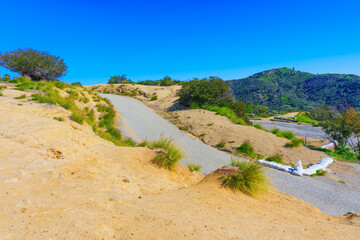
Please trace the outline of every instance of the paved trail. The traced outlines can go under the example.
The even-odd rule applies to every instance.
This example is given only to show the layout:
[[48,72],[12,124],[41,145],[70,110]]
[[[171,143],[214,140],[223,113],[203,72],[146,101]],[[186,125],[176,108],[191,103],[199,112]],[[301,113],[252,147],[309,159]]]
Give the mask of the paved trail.
[[[186,157],[180,164],[194,163],[201,165],[203,173],[208,173],[218,168],[229,164],[231,160],[230,154],[218,150],[195,140],[185,134],[174,125],[164,119],[142,103],[142,102],[132,98],[114,95],[101,94],[101,96],[108,98],[122,115],[122,125],[120,129],[126,137],[130,137],[139,142],[145,139],[150,140],[158,139],[161,136],[173,138],[176,143],[185,151]],[[343,215],[349,211],[360,212],[360,189],[339,183],[324,177],[318,177],[314,178],[308,177],[297,177],[274,169],[266,168],[267,173],[271,179],[274,186],[277,190],[294,196],[310,203],[316,206],[322,211],[329,214]]]

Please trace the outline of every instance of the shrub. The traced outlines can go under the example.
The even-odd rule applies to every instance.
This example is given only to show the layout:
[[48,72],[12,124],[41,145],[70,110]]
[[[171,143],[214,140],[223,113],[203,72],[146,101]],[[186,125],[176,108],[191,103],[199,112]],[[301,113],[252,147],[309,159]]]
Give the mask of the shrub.
[[74,121],[80,124],[84,124],[83,123],[85,119],[85,116],[82,111],[78,110],[76,110],[72,112],[71,117]]
[[44,79],[45,80],[53,80],[57,79],[66,75],[67,71],[67,67],[64,62],[60,57],[53,56],[47,52],[43,52],[29,48],[27,49],[21,49],[15,50],[10,52],[0,53],[0,65],[12,71],[20,74],[23,76],[27,76],[36,81]]
[[292,138],[291,142],[285,144],[285,147],[294,148],[298,147],[302,145],[302,140],[297,138],[293,139]]
[[64,121],[66,120],[62,117],[55,117],[52,119],[60,121]]
[[281,156],[277,154],[272,156],[271,156],[265,159],[268,161],[277,162],[275,163],[283,164],[283,160]]
[[26,95],[24,94],[22,95],[14,98],[17,99],[25,99],[26,97]]
[[76,86],[77,86],[81,87],[83,85],[79,82],[75,82],[71,83],[71,85]]
[[316,173],[310,175],[311,177],[318,176],[324,176],[327,172],[324,170],[316,170]]
[[255,162],[237,161],[233,160],[232,165],[237,167],[239,171],[235,173],[228,176],[224,175],[220,177],[223,182],[223,186],[228,187],[233,190],[238,190],[246,194],[255,195],[266,190],[267,189],[268,181],[262,167],[259,163]]
[[189,128],[189,126],[187,125],[185,126],[178,126],[179,129],[183,131],[187,131]]
[[243,142],[241,146],[236,149],[238,153],[244,154],[249,156],[253,156],[255,153],[254,149],[251,145],[249,141],[244,141],[246,142]]
[[266,131],[260,124],[254,124],[253,126],[258,129],[261,130],[265,130]]
[[194,172],[192,171],[198,171],[199,172],[201,168],[201,166],[200,165],[192,164],[188,164],[188,169],[189,167],[190,171]]
[[162,138],[158,139],[160,140],[156,140],[147,144],[148,147],[152,149],[156,148],[160,148],[164,150],[164,152],[162,152],[158,153],[156,157],[154,158],[153,162],[161,167],[164,167],[170,170],[172,170],[176,163],[181,160],[184,156],[182,151],[177,145],[173,143],[172,139]]
[[151,101],[157,100],[158,98],[156,94],[151,97]]
[[227,143],[223,140],[222,140],[215,146],[219,148],[224,148],[226,144]]

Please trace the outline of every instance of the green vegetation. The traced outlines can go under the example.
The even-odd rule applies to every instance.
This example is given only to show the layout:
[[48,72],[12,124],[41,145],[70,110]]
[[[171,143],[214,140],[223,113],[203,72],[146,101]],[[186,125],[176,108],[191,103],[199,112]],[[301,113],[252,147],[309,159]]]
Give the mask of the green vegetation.
[[24,94],[22,95],[14,98],[17,99],[25,99],[26,97],[26,95]]
[[234,101],[231,91],[228,86],[226,82],[221,79],[217,77],[212,77],[208,78],[201,79],[195,79],[191,81],[184,83],[183,87],[179,93],[180,100],[179,98],[180,103],[186,106],[190,106],[193,108],[202,108],[217,112],[218,114],[226,116],[236,123],[241,124],[250,124],[246,112],[245,104],[239,101]]
[[184,126],[182,126],[178,125],[178,128],[183,131],[187,131],[189,128],[189,126],[188,125]]
[[163,149],[163,151],[159,151],[157,155],[154,159],[153,162],[157,165],[161,167],[167,168],[168,170],[172,170],[177,162],[181,160],[184,156],[182,151],[177,145],[173,143],[172,139],[162,138],[159,139],[152,142],[145,141],[140,144],[140,146],[146,146],[150,148],[151,149],[159,148]]
[[316,173],[310,175],[311,177],[320,176],[326,176],[324,175],[328,172],[324,170],[316,170]]
[[122,75],[118,75],[110,77],[109,82],[108,80],[108,84],[118,84],[120,83],[125,84],[132,83],[132,81],[126,77],[126,74]]
[[223,140],[222,140],[215,146],[219,148],[224,148],[226,144],[227,143]]
[[341,153],[332,151],[330,150],[321,148],[308,145],[305,147],[307,147],[313,150],[321,151],[327,154],[328,156],[336,158],[337,160],[353,162],[357,163],[360,159],[360,154],[358,153],[346,152],[346,151]]
[[316,125],[318,124],[318,121],[317,121],[313,119],[311,119],[310,114],[306,112],[299,112],[296,116],[296,121],[299,123],[308,123]]
[[236,149],[237,153],[251,158],[254,159],[260,159],[264,157],[260,154],[256,153],[253,147],[250,143],[249,141],[245,141]]
[[236,115],[235,112],[228,107],[221,107],[214,105],[204,105],[200,106],[195,103],[191,105],[191,108],[196,109],[205,109],[207,110],[216,112],[219,115],[227,117],[233,122],[237,124],[244,125],[246,125],[245,121],[241,118]]
[[271,161],[277,163],[282,164],[284,163],[282,157],[280,155],[276,154],[276,155],[271,156],[265,159],[268,161]]
[[182,81],[170,79],[172,78],[168,76],[165,76],[165,77],[159,80],[151,80],[139,81],[138,84],[145,85],[162,86],[169,86],[173,85],[178,84],[182,85],[183,83]]
[[293,148],[298,147],[302,145],[302,140],[297,138],[292,132],[288,131],[280,131],[279,129],[275,128],[270,131],[270,132],[279,137],[285,138],[291,140],[291,142],[286,144],[285,146],[291,148]]
[[296,139],[292,139],[291,142],[285,144],[285,146],[291,148],[295,148],[301,146],[303,143],[301,139],[294,138]]
[[228,187],[233,190],[238,190],[246,194],[255,195],[266,190],[267,189],[268,181],[266,176],[261,165],[257,162],[253,162],[237,161],[233,160],[232,165],[238,168],[238,171],[228,176],[222,175],[220,179],[223,181],[223,186]]
[[74,82],[70,84],[74,86],[82,87],[82,86],[81,82]]
[[271,110],[283,111],[287,112],[301,110],[306,110],[319,107],[323,104],[331,106],[345,106],[349,104],[355,108],[360,107],[360,92],[356,90],[360,89],[360,77],[355,75],[341,74],[314,74],[297,71],[287,68],[279,68],[258,73],[243,79],[227,81],[236,98],[245,102],[251,102],[256,105],[262,105],[267,107]]
[[198,171],[199,172],[201,168],[201,166],[200,165],[192,164],[188,164],[188,169],[189,167],[190,171],[194,172],[192,171]]
[[64,121],[66,120],[62,117],[55,117],[52,119],[60,121]]
[[[24,91],[31,89],[35,89],[42,92],[31,95],[33,101],[37,101],[40,103],[48,103],[61,106],[70,111],[71,111],[71,117],[76,123],[82,124],[85,122],[93,128],[94,132],[98,134],[101,137],[112,142],[118,146],[135,146],[135,143],[130,139],[122,139],[121,133],[114,128],[116,114],[114,108],[109,100],[93,94],[92,92],[88,92],[102,107],[100,113],[102,113],[98,120],[95,117],[95,113],[94,109],[89,110],[89,107],[81,108],[77,105],[76,101],[79,100],[79,93],[76,91],[75,86],[61,82],[55,81],[47,82],[49,81],[32,81],[24,77],[21,77],[8,81],[16,85],[16,89]],[[60,96],[60,91],[64,91],[69,95],[65,97]]]
[[346,182],[342,180],[340,180],[337,182],[344,184],[346,184]]
[[150,101],[153,101],[158,99],[158,97],[155,93],[151,98]]
[[26,76],[30,77],[33,81],[46,80],[55,80],[62,77],[66,75],[67,71],[67,67],[64,62],[60,57],[53,56],[47,52],[38,51],[30,48],[26,49],[20,49],[9,52],[0,53],[0,66],[1,66],[14,72],[21,74],[21,76]]

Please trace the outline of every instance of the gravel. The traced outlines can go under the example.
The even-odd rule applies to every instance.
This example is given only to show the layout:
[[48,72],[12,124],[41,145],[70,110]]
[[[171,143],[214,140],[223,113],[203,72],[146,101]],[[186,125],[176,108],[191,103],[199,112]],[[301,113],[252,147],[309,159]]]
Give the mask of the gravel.
[[[142,102],[132,98],[114,95],[101,94],[101,96],[108,98],[122,115],[122,125],[120,129],[125,136],[129,137],[138,142],[146,139],[151,141],[162,136],[171,138],[184,150],[186,157],[179,163],[185,165],[192,163],[202,166],[201,171],[206,174],[210,173],[218,168],[229,164],[231,160],[231,155],[216,149],[203,143],[196,141],[181,131],[176,126],[164,119],[142,103]],[[323,177],[299,177],[270,168],[266,168],[267,173],[271,180],[275,188],[279,191],[286,193],[303,200],[316,206],[323,212],[332,215],[342,215],[350,211],[356,212],[360,212],[360,188],[354,187],[359,185],[358,181],[356,177],[352,178],[352,184],[343,184],[333,180]]]

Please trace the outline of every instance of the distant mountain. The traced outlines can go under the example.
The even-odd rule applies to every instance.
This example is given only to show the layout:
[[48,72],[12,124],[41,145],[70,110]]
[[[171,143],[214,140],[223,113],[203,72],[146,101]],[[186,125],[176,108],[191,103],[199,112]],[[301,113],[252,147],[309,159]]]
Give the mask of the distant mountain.
[[287,68],[279,68],[258,73],[246,78],[235,80],[231,80],[227,81],[237,100],[241,100],[245,102],[249,101],[255,104],[263,105],[275,110],[288,110],[293,109],[306,110],[321,106],[322,104],[334,106],[344,106],[344,100],[348,104],[356,108],[360,107],[360,76],[347,74],[314,74],[297,71]]

